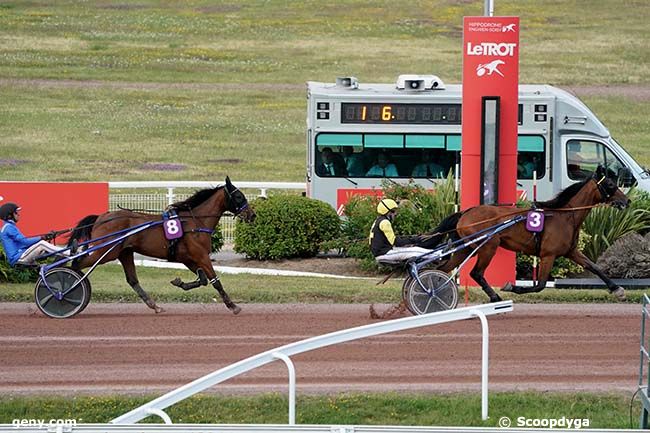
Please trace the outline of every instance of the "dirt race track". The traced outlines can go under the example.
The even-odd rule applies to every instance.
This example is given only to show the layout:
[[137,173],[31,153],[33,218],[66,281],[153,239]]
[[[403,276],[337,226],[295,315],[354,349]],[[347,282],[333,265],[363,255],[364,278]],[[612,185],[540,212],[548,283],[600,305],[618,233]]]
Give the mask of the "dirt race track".
[[[74,319],[52,320],[40,315],[32,304],[0,304],[0,394],[141,394],[167,391],[227,365],[271,348],[332,331],[375,322],[368,317],[368,305],[242,305],[243,313],[234,317],[221,305],[168,304],[166,314],[156,316],[141,304],[91,304],[86,311]],[[488,318],[490,329],[490,390],[522,390],[631,392],[635,391],[639,366],[640,306],[614,304],[592,305],[515,305],[513,312]],[[306,353],[295,357],[298,393],[335,393],[353,391],[403,391],[440,392],[480,390],[481,330],[477,319],[380,336]],[[285,365],[278,361],[216,386],[212,391],[229,394],[286,391],[288,378]]]

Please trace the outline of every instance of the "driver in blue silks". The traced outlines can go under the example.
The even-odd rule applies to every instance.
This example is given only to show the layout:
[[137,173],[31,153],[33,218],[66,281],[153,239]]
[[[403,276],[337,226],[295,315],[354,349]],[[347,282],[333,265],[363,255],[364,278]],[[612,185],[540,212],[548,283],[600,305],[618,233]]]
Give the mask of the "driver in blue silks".
[[21,209],[17,204],[9,202],[0,206],[0,218],[4,223],[0,229],[0,240],[4,249],[8,262],[12,267],[16,264],[32,264],[40,257],[48,253],[59,253],[62,255],[69,255],[69,250],[63,247],[58,247],[48,242],[55,237],[55,233],[51,232],[43,236],[25,237],[20,231],[16,225],[20,218],[19,212]]

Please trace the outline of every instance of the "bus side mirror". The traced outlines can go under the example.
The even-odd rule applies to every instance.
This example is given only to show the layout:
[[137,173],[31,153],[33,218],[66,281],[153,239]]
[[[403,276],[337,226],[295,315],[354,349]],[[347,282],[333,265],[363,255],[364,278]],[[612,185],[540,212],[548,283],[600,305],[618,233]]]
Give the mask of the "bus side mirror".
[[636,183],[636,179],[635,179],[631,170],[627,167],[621,167],[618,172],[618,182],[621,187],[632,187]]

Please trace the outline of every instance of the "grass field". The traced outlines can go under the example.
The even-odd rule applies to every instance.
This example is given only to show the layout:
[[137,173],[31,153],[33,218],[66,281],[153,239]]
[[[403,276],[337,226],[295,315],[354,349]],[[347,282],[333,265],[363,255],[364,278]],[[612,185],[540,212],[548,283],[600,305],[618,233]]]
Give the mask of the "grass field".
[[[510,417],[515,428],[519,416],[530,419],[566,418],[578,421],[583,428],[618,429],[638,427],[639,401],[632,406],[632,423],[630,423],[630,396],[585,394],[575,395],[544,393],[491,393],[489,403],[490,419],[481,421],[481,403],[479,394],[420,395],[385,394],[381,395],[351,394],[312,397],[298,396],[296,410],[296,423],[301,424],[381,425],[443,426],[496,427],[500,417]],[[40,398],[0,397],[0,423],[10,423],[15,419],[76,419],[78,423],[104,423],[150,400],[154,397],[112,397]],[[191,398],[172,407],[167,412],[175,423],[267,423],[283,424],[287,422],[287,400],[285,396],[270,394],[254,397],[225,397],[205,395]],[[150,417],[143,422],[161,422],[158,418]]]
[[[210,180],[230,174],[234,180],[303,181],[305,160],[305,81],[333,81],[337,75],[354,75],[364,82],[392,82],[399,73],[436,73],[449,83],[461,81],[462,16],[482,14],[483,1],[415,1],[402,8],[393,2],[345,0],[329,4],[320,2],[242,1],[223,4],[206,1],[140,1],[117,3],[107,0],[94,2],[68,1],[53,2],[9,1],[0,2],[0,93],[4,102],[0,107],[0,164],[2,180]],[[650,130],[648,98],[633,90],[650,87],[650,49],[645,42],[650,38],[650,3],[643,0],[621,2],[610,0],[566,2],[556,1],[511,0],[496,2],[496,14],[521,16],[520,82],[566,86],[630,86],[624,96],[582,95],[615,136],[642,164],[650,164],[646,141]]]

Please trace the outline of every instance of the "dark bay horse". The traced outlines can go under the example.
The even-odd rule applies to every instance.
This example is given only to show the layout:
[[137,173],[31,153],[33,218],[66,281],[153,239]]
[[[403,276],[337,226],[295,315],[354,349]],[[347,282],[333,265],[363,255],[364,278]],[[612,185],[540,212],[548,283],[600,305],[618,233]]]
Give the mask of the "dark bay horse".
[[[496,235],[478,250],[475,265],[469,274],[490,298],[490,303],[502,300],[484,278],[484,272],[495,254],[498,246],[508,250],[541,257],[538,281],[533,287],[512,286],[509,282],[502,290],[519,294],[543,291],[545,287],[556,258],[562,256],[568,258],[599,277],[603,280],[612,294],[619,300],[625,300],[625,293],[623,288],[615,284],[596,265],[577,249],[580,228],[594,204],[605,203],[621,209],[627,207],[630,201],[613,180],[607,177],[605,170],[599,166],[594,175],[584,181],[569,186],[550,201],[537,203],[537,209],[545,211],[546,218],[544,228],[538,239],[526,229],[524,221]],[[482,205],[452,215],[446,218],[435,231],[439,233],[452,229],[452,237],[465,237],[529,210],[516,210],[512,208]],[[466,248],[453,256],[438,268],[445,272],[449,272],[460,264],[471,252],[471,248]]]
[[[224,303],[235,315],[242,310],[230,300],[213,268],[209,255],[211,250],[211,235],[225,211],[229,211],[246,222],[254,221],[255,214],[249,206],[245,195],[235,187],[227,176],[224,186],[199,191],[187,199],[173,204],[168,209],[174,210],[182,224],[183,236],[172,245],[166,238],[161,223],[137,232],[127,237],[105,256],[102,255],[111,247],[107,246],[75,260],[72,265],[73,269],[80,270],[95,264],[100,257],[99,264],[118,259],[123,267],[127,282],[146,304],[158,313],[163,311],[140,285],[137,276],[134,261],[134,253],[182,263],[193,272],[197,274],[197,280],[185,284],[178,277],[170,283],[187,291],[210,283],[219,293]],[[68,246],[79,241],[95,239],[141,225],[162,220],[162,216],[143,213],[127,210],[119,210],[105,213],[101,215],[89,215],[82,219],[74,230],[68,242]],[[98,241],[89,245],[102,243]]]

